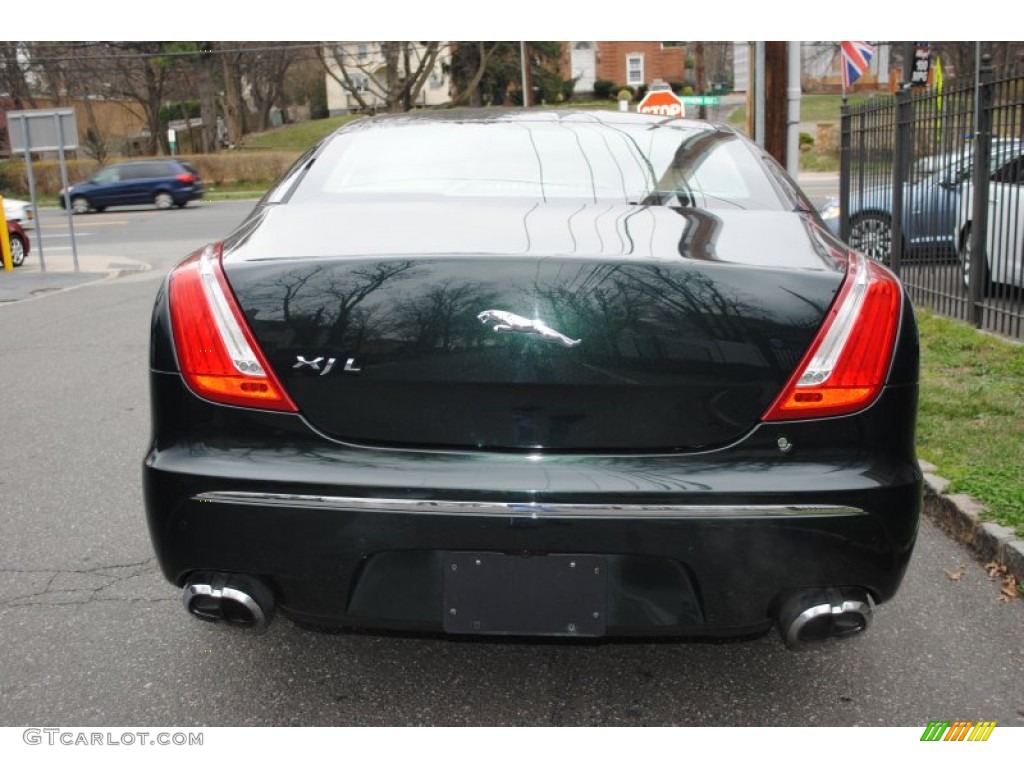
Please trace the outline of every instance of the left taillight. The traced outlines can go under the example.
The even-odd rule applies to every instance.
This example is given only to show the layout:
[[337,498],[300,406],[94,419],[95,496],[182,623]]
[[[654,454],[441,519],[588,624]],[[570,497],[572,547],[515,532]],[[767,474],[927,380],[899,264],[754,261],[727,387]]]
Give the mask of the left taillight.
[[902,290],[896,278],[887,270],[858,253],[851,251],[848,258],[847,272],[838,294],[809,350],[782,391],[763,417],[766,422],[843,415],[864,409],[875,401],[883,389],[891,362],[897,333],[902,302]]
[[291,412],[298,410],[269,367],[254,338],[228,284],[221,265],[221,245],[216,243],[194,254],[174,268],[169,277],[169,304],[176,352],[180,370],[187,384],[197,395],[212,401],[239,406]]

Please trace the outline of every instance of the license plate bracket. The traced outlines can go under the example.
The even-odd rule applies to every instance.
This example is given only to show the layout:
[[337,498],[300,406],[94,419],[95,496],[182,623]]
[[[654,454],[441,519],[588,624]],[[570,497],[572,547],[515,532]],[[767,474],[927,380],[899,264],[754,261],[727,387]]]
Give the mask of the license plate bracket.
[[607,594],[607,563],[603,557],[594,555],[549,555],[525,556],[496,553],[448,552],[445,557],[443,627],[450,633],[597,637],[604,635]]

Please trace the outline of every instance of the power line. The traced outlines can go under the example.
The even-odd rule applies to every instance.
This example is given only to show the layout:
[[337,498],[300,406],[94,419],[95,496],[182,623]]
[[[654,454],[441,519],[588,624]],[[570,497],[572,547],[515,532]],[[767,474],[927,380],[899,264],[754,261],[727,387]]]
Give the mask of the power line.
[[[240,53],[250,53],[296,51],[306,51],[321,46],[320,41],[298,44],[266,45],[226,48],[214,48],[191,51],[150,51],[112,52],[99,55],[81,54],[57,55],[45,54],[41,56],[33,55],[32,48],[25,51],[27,58],[25,63],[29,66],[35,63],[46,63],[67,61],[86,62],[90,61],[97,62],[117,60],[176,58],[187,58],[208,55],[212,56]],[[64,44],[44,44],[59,49],[76,49],[100,46],[117,45],[117,43],[66,43]],[[38,45],[32,42],[32,46]]]

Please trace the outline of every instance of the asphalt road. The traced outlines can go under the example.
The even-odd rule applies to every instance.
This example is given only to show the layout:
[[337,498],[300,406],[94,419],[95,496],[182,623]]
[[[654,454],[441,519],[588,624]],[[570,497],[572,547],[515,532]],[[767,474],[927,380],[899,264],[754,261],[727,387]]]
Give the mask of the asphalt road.
[[164,582],[153,559],[142,508],[140,473],[148,435],[147,355],[149,314],[160,277],[173,261],[236,224],[252,204],[214,203],[178,211],[115,211],[83,218],[83,252],[144,260],[154,269],[0,307],[0,614],[0,726],[82,725],[556,725],[902,725],[923,728],[931,719],[996,719],[1001,726],[1024,725],[1024,601],[999,603],[997,587],[960,547],[923,520],[919,540],[903,589],[894,600],[877,608],[874,625],[864,636],[801,653],[787,652],[775,634],[743,643],[494,641],[379,634],[316,634],[279,619],[260,637],[198,622],[184,613],[177,589]]

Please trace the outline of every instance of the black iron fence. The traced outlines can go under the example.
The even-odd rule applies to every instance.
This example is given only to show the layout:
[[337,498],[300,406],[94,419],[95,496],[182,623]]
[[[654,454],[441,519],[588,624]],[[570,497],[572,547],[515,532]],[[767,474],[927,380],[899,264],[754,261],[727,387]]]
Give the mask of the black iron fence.
[[999,73],[982,66],[980,77],[948,82],[940,89],[905,91],[843,107],[838,234],[853,246],[889,266],[899,275],[916,304],[1014,338],[1024,338],[1024,74]]

